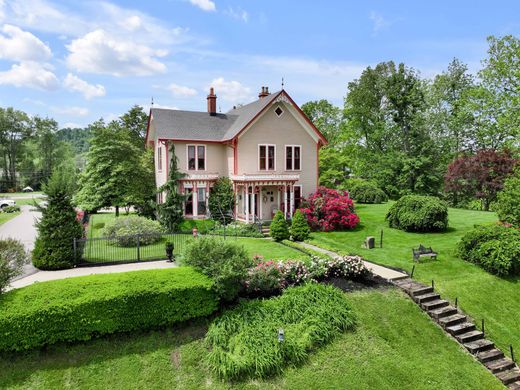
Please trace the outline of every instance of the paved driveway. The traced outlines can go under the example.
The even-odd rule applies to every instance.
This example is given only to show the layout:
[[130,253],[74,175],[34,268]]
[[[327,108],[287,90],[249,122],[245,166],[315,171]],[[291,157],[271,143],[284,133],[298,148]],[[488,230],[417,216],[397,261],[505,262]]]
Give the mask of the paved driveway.
[[[0,239],[9,238],[19,239],[25,246],[28,251],[32,251],[37,234],[35,223],[40,214],[33,206],[27,205],[21,205],[21,214],[1,225],[0,226]],[[35,273],[39,271],[30,263],[24,266],[23,275],[17,278],[18,279]]]

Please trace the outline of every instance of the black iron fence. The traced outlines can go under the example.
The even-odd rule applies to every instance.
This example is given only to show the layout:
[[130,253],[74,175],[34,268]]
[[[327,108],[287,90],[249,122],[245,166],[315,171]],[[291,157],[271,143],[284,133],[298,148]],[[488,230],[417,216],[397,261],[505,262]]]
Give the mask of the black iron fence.
[[[167,234],[141,235],[143,234],[114,237],[103,237],[78,239],[74,240],[74,252],[75,264],[78,266],[102,265],[163,260],[167,260],[166,247],[167,242],[173,244],[173,254],[176,256],[182,252],[188,243],[196,239],[192,233],[173,233]],[[238,238],[237,236],[231,235],[227,235],[222,238]],[[220,233],[215,235],[222,236]]]

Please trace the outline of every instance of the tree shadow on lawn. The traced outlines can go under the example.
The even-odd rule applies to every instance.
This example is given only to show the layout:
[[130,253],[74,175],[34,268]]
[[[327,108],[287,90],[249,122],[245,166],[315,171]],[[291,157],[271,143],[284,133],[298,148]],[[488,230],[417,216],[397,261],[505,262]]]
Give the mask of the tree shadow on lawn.
[[23,385],[28,378],[36,371],[54,371],[80,367],[120,358],[129,355],[141,355],[164,349],[171,353],[172,364],[175,364],[174,352],[183,345],[205,337],[211,319],[199,319],[165,328],[146,331],[137,331],[108,335],[82,342],[66,343],[60,343],[34,350],[22,352],[0,353],[0,388]]

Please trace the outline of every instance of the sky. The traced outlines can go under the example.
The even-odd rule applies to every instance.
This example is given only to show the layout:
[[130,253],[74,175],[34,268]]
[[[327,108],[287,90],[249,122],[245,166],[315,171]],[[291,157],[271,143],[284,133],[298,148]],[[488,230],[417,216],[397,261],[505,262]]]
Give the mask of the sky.
[[108,121],[115,119],[137,103],[148,110],[153,97],[155,107],[204,111],[210,85],[216,89],[218,108],[224,113],[237,104],[244,104],[256,99],[262,86],[268,86],[271,91],[280,90],[283,77],[286,90],[299,105],[311,100],[326,99],[341,106],[349,82],[359,77],[363,69],[383,61],[403,62],[419,71],[423,77],[430,78],[443,71],[455,56],[465,62],[473,74],[479,70],[487,49],[486,37],[520,33],[520,1],[442,0],[431,1],[369,0],[362,1],[258,0],[179,0],[113,1],[0,0],[0,106],[20,109],[32,115],[48,116],[57,120],[60,127],[82,127],[102,117]]

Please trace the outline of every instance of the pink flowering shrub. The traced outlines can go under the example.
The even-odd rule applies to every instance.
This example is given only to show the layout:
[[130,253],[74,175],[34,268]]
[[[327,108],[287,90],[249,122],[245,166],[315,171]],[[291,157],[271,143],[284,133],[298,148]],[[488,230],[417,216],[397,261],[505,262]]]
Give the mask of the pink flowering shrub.
[[331,189],[324,187],[319,187],[315,193],[309,196],[306,202],[309,207],[300,209],[305,215],[310,226],[313,230],[326,231],[330,231],[348,229],[354,228],[359,222],[359,218],[354,212],[354,206],[346,191],[342,191]]
[[279,263],[272,261],[265,261],[259,256],[255,256],[255,260],[260,262],[254,267],[249,269],[245,283],[245,288],[248,293],[258,296],[266,296],[274,294],[281,290],[285,286]]
[[312,258],[310,268],[309,266],[310,272],[315,280],[320,280],[333,278],[357,279],[366,277],[369,273],[369,271],[364,264],[363,259],[359,256],[344,256],[342,257],[338,257],[326,259],[315,257]]
[[287,261],[279,263],[280,270],[286,286],[293,286],[301,284],[312,279],[312,275],[310,273],[308,268],[304,262],[297,260],[287,260]]

